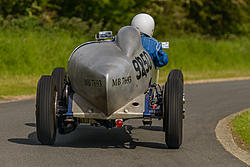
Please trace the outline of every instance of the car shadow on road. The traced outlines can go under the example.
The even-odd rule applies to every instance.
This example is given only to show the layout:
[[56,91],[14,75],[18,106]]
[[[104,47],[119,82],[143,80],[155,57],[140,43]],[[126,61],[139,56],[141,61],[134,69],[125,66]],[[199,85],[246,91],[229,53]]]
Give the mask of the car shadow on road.
[[[135,149],[137,146],[158,149],[167,149],[166,145],[162,143],[150,142],[143,142],[137,141],[130,136],[133,136],[125,131],[125,128],[115,128],[108,130],[103,127],[94,127],[87,125],[79,125],[76,130],[68,134],[64,135],[57,134],[55,143],[52,147],[62,147],[85,148],[101,148],[105,149],[114,148],[118,148]],[[27,145],[42,146],[38,140],[36,132],[35,131],[28,134],[27,138],[11,138],[7,141],[14,143]],[[35,123],[26,123],[25,126],[35,127]],[[129,126],[131,131],[132,126]]]
[[36,127],[36,124],[34,123],[25,123],[26,126],[35,127]]
[[155,131],[163,131],[163,127],[159,126],[140,126],[137,128],[141,129]]

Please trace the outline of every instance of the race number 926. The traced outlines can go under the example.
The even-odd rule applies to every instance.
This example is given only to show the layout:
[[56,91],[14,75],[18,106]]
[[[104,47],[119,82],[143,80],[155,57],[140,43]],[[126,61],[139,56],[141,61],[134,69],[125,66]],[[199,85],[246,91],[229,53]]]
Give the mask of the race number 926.
[[137,79],[138,80],[145,76],[146,77],[147,77],[147,73],[152,69],[152,62],[150,61],[150,57],[147,52],[143,51],[139,56],[135,57],[135,58],[132,62],[135,70],[137,73],[136,77]]

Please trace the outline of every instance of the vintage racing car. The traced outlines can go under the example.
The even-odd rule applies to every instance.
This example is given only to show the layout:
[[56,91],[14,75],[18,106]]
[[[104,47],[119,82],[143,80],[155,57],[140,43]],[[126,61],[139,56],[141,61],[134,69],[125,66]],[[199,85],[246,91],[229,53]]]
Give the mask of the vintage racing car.
[[139,31],[132,26],[127,26],[120,29],[115,40],[101,40],[111,36],[109,33],[99,33],[96,37],[100,40],[85,43],[76,48],[71,55],[68,61],[67,73],[63,67],[55,68],[51,75],[45,75],[40,78],[37,88],[36,105],[36,119],[37,135],[38,139],[41,143],[50,145],[54,144],[56,137],[56,133],[65,134],[71,132],[81,123],[88,123],[94,126],[103,126],[109,129],[115,127],[122,127],[125,120],[132,119],[142,119],[144,125],[151,125],[154,118],[163,120],[163,130],[165,133],[165,142],[169,148],[179,148],[182,143],[183,113],[183,106],[184,102],[183,93],[183,73],[179,70],[172,70],[165,85],[161,87],[158,83],[157,69],[154,64],[149,54],[144,50],[142,45]]

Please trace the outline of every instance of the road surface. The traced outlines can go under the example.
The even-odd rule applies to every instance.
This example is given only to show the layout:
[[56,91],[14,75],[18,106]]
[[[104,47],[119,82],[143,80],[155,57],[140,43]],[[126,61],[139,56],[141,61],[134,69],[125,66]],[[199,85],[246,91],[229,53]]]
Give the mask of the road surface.
[[[109,131],[102,127],[98,128],[82,125],[77,128],[74,132],[66,135],[58,135],[54,146],[50,146],[40,145],[36,138],[35,119],[35,100],[27,100],[0,104],[0,167],[16,167],[43,166],[47,167],[80,166],[85,166],[90,167],[94,166],[109,167],[123,166],[134,167],[142,167],[146,166],[155,167],[166,166],[173,167],[244,167],[248,166],[224,150],[220,143],[216,139],[214,130],[218,121],[228,115],[250,107],[250,80],[244,81],[234,81],[228,82],[185,85],[186,103],[185,105],[186,111],[184,123],[184,137],[183,144],[179,150],[175,150],[167,149],[164,143],[164,134],[162,131],[162,121],[155,120],[151,128],[143,128],[141,120],[131,120],[126,123],[134,127],[132,136],[125,133],[123,129],[113,129]],[[136,147],[132,149],[127,149],[124,145],[132,137]]]

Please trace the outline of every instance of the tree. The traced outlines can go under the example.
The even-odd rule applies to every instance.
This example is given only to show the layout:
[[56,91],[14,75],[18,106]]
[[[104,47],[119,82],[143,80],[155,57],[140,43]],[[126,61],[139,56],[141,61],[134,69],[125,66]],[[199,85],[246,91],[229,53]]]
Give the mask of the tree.
[[246,16],[245,10],[246,4],[244,0],[219,0],[221,1],[215,0],[208,0],[210,1],[202,0],[190,0],[190,2],[187,6],[188,10],[189,10],[188,19],[192,20],[195,25],[197,25],[197,27],[191,27],[192,32],[193,31],[198,32],[205,34],[209,34],[215,36],[221,36],[229,34],[237,34],[242,33],[242,26],[244,22],[244,19]]

